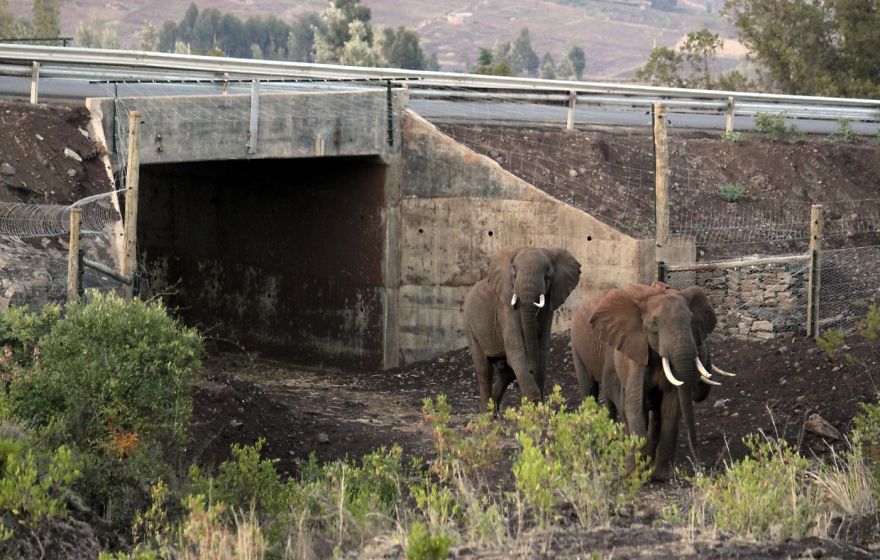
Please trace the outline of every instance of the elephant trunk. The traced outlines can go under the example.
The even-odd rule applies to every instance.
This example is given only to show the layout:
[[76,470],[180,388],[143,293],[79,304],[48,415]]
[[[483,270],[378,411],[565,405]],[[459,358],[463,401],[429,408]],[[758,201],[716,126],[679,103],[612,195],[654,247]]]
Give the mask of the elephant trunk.
[[680,409],[686,428],[689,447],[695,462],[699,461],[696,449],[697,445],[693,403],[694,391],[698,381],[695,363],[695,350],[691,342],[690,348],[675,355],[675,359],[671,360],[675,376],[684,383],[677,388]]
[[520,381],[520,386],[523,394],[531,400],[536,401],[544,396],[540,394],[540,390],[535,383],[535,377],[538,372],[540,350],[537,315],[540,309],[534,304],[538,303],[543,292],[537,279],[527,280],[520,283],[521,288],[516,291],[520,298],[519,313],[528,370],[527,374],[530,379]]

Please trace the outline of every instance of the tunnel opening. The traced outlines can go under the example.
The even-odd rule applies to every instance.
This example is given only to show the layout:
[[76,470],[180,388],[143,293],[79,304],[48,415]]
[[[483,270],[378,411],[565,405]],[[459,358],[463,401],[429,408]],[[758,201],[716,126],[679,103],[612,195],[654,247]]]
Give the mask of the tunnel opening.
[[317,368],[374,369],[382,366],[383,306],[384,207],[386,167],[377,157],[252,160],[142,165],[140,172],[140,196],[138,224],[139,263],[144,271],[145,293],[160,294],[186,324],[199,328],[208,340],[231,342],[242,348]]

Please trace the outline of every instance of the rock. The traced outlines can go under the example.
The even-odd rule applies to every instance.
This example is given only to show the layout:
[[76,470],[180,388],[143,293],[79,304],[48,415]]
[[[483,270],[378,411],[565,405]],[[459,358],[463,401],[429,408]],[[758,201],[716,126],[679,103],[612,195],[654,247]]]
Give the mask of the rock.
[[713,404],[713,408],[720,408],[725,407],[730,400],[731,399],[719,399]]
[[78,153],[73,150],[69,148],[65,148],[64,151],[64,156],[79,162],[82,162],[82,158]]
[[329,437],[326,433],[322,432],[321,431],[318,435],[318,442],[322,444],[328,444],[330,441]]
[[0,174],[8,176],[16,175],[16,169],[10,164],[6,162],[0,164]]
[[578,176],[578,172],[574,169],[570,169],[568,172],[569,176],[573,178],[577,177]]
[[843,438],[838,430],[826,420],[817,414],[813,413],[806,421],[804,427],[805,430],[823,437],[839,440]]
[[71,168],[67,170],[67,175],[72,178],[76,176],[76,170]]
[[39,141],[43,141],[44,139],[44,137],[39,134],[35,134],[35,136]]
[[237,419],[233,418],[230,422],[230,425],[234,428],[239,428],[245,424],[241,421]]
[[773,326],[771,322],[765,320],[763,321],[757,321],[752,324],[752,328],[756,330],[763,331],[773,331]]

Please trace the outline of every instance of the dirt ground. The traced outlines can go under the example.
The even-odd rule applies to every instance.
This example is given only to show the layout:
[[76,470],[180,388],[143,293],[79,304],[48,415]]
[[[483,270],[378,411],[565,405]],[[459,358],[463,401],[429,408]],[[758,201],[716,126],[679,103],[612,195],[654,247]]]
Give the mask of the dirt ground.
[[[266,455],[278,459],[281,472],[294,474],[297,461],[314,451],[321,460],[358,456],[377,447],[398,443],[410,455],[429,457],[433,443],[420,411],[424,398],[446,393],[460,425],[471,419],[478,409],[477,387],[470,359],[462,348],[427,361],[387,371],[317,372],[245,353],[213,353],[207,357],[204,375],[196,387],[189,457],[209,467],[229,457],[230,443],[252,444],[259,436],[267,439]],[[758,431],[795,442],[806,454],[824,455],[832,443],[805,429],[805,420],[815,413],[846,434],[859,403],[877,398],[878,346],[851,342],[853,361],[828,359],[810,339],[788,336],[759,344],[713,340],[713,362],[739,375],[713,390],[708,399],[696,407],[700,463],[710,469],[744,456],[741,436]],[[652,164],[643,159],[649,138],[594,132],[566,135],[558,131],[445,127],[452,136],[488,154],[504,166],[563,201],[592,212],[613,225],[625,224],[633,233],[651,229],[654,203],[645,194]],[[857,201],[871,198],[880,178],[880,149],[870,144],[848,146],[818,142],[770,143],[749,139],[733,145],[699,135],[680,139],[684,164],[675,168],[683,196],[695,176],[748,184],[745,199],[732,208],[711,187],[692,190],[712,213],[756,212],[769,199],[821,200],[831,191],[836,199]],[[874,518],[851,529],[849,539],[757,544],[715,535],[697,535],[694,541],[658,521],[660,507],[686,494],[686,486],[681,481],[645,487],[643,504],[614,528],[583,532],[563,528],[505,551],[454,549],[457,558],[576,558],[591,550],[616,558],[782,558],[819,557],[864,558],[880,556],[880,523]],[[87,116],[83,109],[3,103],[0,112],[0,201],[63,204],[111,188],[91,142],[82,133]],[[576,386],[565,333],[555,334],[548,382],[560,385],[571,404],[577,403]],[[401,550],[378,543],[363,557],[401,557]],[[852,230],[846,243],[869,242],[870,238]],[[688,471],[685,443],[680,440],[679,463]],[[722,254],[730,244],[705,245],[713,254]],[[515,388],[505,397],[505,407],[519,400]],[[840,214],[843,230],[855,222],[846,214]],[[83,162],[64,154],[66,147],[77,153]],[[613,196],[614,187],[626,194]]]

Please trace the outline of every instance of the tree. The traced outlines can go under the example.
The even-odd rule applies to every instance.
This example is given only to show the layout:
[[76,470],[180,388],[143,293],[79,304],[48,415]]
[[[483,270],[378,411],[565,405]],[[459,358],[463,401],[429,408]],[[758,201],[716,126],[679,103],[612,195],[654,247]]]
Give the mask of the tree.
[[528,28],[521,29],[519,36],[508,47],[507,60],[511,67],[515,72],[519,73],[523,71],[532,76],[536,75],[539,68],[540,61],[538,56],[532,48]]
[[585,67],[585,54],[583,49],[578,46],[572,45],[569,50],[566,56],[571,62],[576,79],[581,80],[583,76],[583,72]]
[[666,47],[660,47],[652,49],[646,64],[641,68],[636,70],[636,77],[642,81],[646,81],[653,85],[677,87],[682,87],[683,81],[681,75],[683,60],[682,55],[673,49]]
[[541,64],[540,77],[543,79],[556,79],[555,63],[551,54],[548,52],[543,55],[541,60]]
[[556,69],[557,78],[561,80],[577,80],[577,75],[576,70],[572,61],[570,58],[566,56],[561,59]]
[[344,65],[355,66],[375,66],[376,59],[374,53],[368,40],[369,36],[367,26],[362,20],[352,20],[349,25],[349,33],[350,39],[344,44],[340,58],[338,62]]
[[829,0],[818,2],[811,0],[725,0],[723,12],[737,28],[740,40],[749,48],[755,58],[764,67],[763,78],[771,88],[794,94],[871,97],[880,96],[880,7],[877,0]]
[[516,74],[504,60],[498,61],[494,59],[492,51],[481,47],[477,65],[470,71],[475,74],[491,75],[508,76],[515,76]]
[[77,28],[74,35],[74,41],[77,46],[88,48],[99,48],[112,49],[119,48],[119,42],[118,33],[115,26],[95,17],[89,22],[83,22]]
[[396,31],[390,28],[383,28],[376,38],[376,49],[379,54],[380,63],[391,67],[409,69],[424,69],[426,65],[426,56],[421,46],[418,34],[400,25]]
[[52,38],[60,36],[60,0],[34,0],[32,11],[33,19],[34,33],[36,37],[48,38]]
[[314,12],[308,12],[302,16],[292,24],[287,41],[287,55],[289,60],[303,62],[314,62],[315,58],[314,54],[316,29],[323,30],[323,23],[320,16]]
[[[341,61],[348,42],[354,39],[355,43],[348,49],[349,56],[353,56],[353,52],[361,49],[361,43],[372,46],[372,29],[369,22],[371,16],[369,8],[361,5],[359,0],[329,0],[329,6],[321,12],[321,18],[324,24],[323,29],[313,28],[315,33],[315,58],[317,62],[323,62],[332,63]],[[362,32],[364,36],[352,37],[352,28]],[[362,25],[351,26],[352,22],[360,22]]]
[[724,45],[718,34],[713,34],[708,29],[704,28],[697,31],[688,33],[685,40],[680,49],[681,54],[690,67],[690,74],[687,80],[687,86],[708,89],[713,87],[713,83],[710,63],[714,58],[718,49]]
[[159,41],[159,35],[157,30],[153,23],[149,21],[146,21],[140,32],[141,39],[139,49],[145,51],[155,51],[158,49]]

